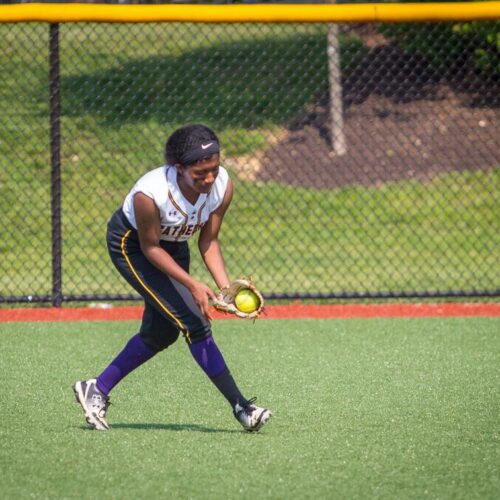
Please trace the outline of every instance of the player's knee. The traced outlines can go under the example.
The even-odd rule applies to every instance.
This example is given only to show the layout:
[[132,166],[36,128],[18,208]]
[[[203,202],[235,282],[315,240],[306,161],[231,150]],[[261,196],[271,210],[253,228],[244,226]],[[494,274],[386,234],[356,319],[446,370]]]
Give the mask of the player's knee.
[[163,334],[149,335],[145,335],[141,334],[141,337],[144,343],[152,350],[156,353],[164,350],[174,343],[175,343],[179,336],[180,331],[175,334],[169,332],[168,336],[164,331]]
[[207,322],[206,323],[202,323],[197,327],[191,329],[185,333],[185,339],[188,344],[196,343],[212,335],[211,325]]

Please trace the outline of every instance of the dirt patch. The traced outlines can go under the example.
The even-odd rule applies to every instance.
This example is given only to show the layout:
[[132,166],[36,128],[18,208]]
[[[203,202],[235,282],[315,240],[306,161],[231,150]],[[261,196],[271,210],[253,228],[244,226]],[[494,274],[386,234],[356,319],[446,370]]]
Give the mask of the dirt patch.
[[[343,81],[343,128],[347,150],[346,154],[339,156],[331,148],[331,131],[328,93],[320,95],[306,107],[262,156],[255,158],[245,174],[248,179],[265,182],[269,181],[318,188],[332,188],[355,184],[369,186],[407,179],[427,180],[438,173],[455,170],[478,169],[490,169],[500,166],[500,87],[498,81],[485,81],[466,67],[447,75],[437,75],[431,71],[427,61],[405,53],[395,45],[381,44],[378,39],[366,57]],[[381,75],[380,68],[386,69]]]
[[[477,316],[500,317],[500,304],[492,303],[469,303],[419,304],[355,304],[327,305],[301,304],[297,302],[287,305],[269,305],[262,319],[311,318],[371,318],[394,317],[455,317]],[[143,310],[143,306],[117,306],[105,308],[56,308],[0,309],[0,322],[31,322],[48,321],[52,322],[69,321],[141,321]],[[213,310],[214,319],[236,319],[234,315],[226,314]]]

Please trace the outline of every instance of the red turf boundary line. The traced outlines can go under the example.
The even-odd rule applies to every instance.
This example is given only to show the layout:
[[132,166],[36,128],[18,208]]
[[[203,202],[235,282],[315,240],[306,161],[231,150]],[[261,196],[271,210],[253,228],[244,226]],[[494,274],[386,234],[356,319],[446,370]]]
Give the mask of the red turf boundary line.
[[[271,305],[266,308],[265,318],[271,319],[316,318],[384,318],[449,317],[465,317],[472,316],[500,317],[500,303],[449,304],[357,304],[335,305],[310,305],[293,303],[289,305]],[[0,309],[0,322],[73,321],[95,321],[140,320],[142,316],[142,307],[136,306],[119,306],[106,309],[96,308],[41,308],[19,309]],[[226,315],[213,311],[214,319],[233,319],[233,315]]]

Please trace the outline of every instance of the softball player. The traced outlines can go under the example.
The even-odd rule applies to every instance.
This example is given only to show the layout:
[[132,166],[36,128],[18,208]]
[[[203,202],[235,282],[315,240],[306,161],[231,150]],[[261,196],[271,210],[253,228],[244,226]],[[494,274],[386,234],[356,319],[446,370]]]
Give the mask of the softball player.
[[187,240],[199,231],[198,245],[201,255],[217,286],[221,288],[229,283],[218,239],[219,230],[233,194],[232,184],[227,172],[219,163],[219,140],[212,130],[202,125],[190,125],[176,130],[168,139],[165,152],[166,165],[149,172],[138,180],[126,197],[122,206],[110,219],[107,230],[107,243],[111,260],[124,278],[144,298],[145,306],[139,331],[97,378],[75,382],[73,387],[77,400],[82,407],[89,426],[99,430],[109,429],[106,417],[111,390],[129,373],[175,342],[181,332],[193,357],[232,407],[234,415],[246,431],[257,431],[270,419],[271,411],[254,405],[254,399],[248,400],[243,396],[233,378],[212,336],[208,301],[216,297],[207,285],[196,280],[189,274],[190,255]]

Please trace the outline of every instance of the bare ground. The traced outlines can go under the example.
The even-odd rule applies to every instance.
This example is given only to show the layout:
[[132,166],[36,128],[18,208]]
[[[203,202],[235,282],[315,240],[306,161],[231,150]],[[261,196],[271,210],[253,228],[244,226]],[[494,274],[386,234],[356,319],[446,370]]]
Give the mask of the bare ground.
[[[383,44],[375,46],[361,63],[343,82],[343,112],[346,153],[338,156],[332,149],[328,93],[320,94],[277,136],[273,138],[273,143],[265,153],[243,163],[247,166],[239,171],[241,177],[263,182],[274,181],[280,183],[318,188],[332,188],[355,184],[368,186],[406,179],[429,179],[437,173],[455,170],[496,168],[500,166],[500,87],[498,81],[485,81],[466,68],[447,76],[431,74],[427,62],[406,54],[394,46]],[[380,68],[387,69],[380,75]]]

